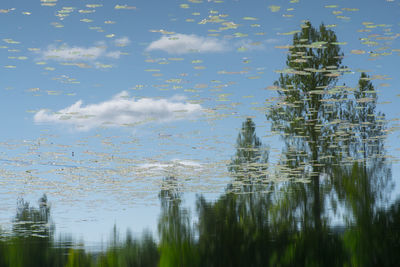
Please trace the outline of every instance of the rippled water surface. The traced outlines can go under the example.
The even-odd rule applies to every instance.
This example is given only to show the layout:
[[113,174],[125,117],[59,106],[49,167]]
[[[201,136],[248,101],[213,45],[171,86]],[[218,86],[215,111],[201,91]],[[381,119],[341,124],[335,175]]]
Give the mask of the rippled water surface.
[[399,113],[400,2],[396,0],[353,1],[245,1],[237,0],[127,1],[118,3],[110,1],[45,0],[19,1],[4,0],[0,4],[0,23],[2,27],[0,45],[1,100],[0,169],[0,266],[396,266],[400,260]]

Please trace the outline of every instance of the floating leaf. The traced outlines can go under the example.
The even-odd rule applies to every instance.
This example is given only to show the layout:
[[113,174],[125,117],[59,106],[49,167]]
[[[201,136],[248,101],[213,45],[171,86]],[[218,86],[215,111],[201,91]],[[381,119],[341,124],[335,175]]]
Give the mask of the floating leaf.
[[275,5],[271,5],[267,8],[269,8],[271,12],[277,12],[282,8],[279,6]]
[[252,20],[250,21],[258,20],[258,18],[252,17],[244,17],[241,19],[246,20]]
[[363,50],[351,50],[351,53],[354,54],[364,54],[367,53]]

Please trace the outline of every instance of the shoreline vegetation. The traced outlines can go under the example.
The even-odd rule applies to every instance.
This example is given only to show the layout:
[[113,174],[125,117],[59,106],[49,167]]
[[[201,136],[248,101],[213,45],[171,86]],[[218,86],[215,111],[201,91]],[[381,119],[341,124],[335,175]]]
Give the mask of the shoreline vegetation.
[[[348,225],[333,226],[325,222],[321,229],[309,228],[300,228],[292,221],[274,223],[274,218],[265,219],[267,215],[273,216],[270,209],[265,209],[268,204],[264,194],[257,193],[240,195],[232,193],[226,193],[214,202],[209,202],[199,195],[196,202],[199,219],[197,224],[191,224],[188,210],[180,206],[179,199],[162,199],[162,209],[159,221],[159,242],[148,232],[144,231],[141,237],[133,238],[129,230],[121,240],[117,227],[113,228],[111,238],[106,249],[96,252],[89,252],[84,249],[84,243],[76,243],[72,237],[64,238],[54,236],[54,224],[49,221],[51,218],[45,195],[39,200],[39,208],[32,207],[26,202],[21,201],[15,219],[12,233],[4,236],[0,230],[0,266],[148,266],[395,266],[400,259],[398,252],[400,248],[400,199],[386,208],[381,208],[371,213],[371,217],[366,216]],[[251,210],[244,207],[251,197],[255,207]]]

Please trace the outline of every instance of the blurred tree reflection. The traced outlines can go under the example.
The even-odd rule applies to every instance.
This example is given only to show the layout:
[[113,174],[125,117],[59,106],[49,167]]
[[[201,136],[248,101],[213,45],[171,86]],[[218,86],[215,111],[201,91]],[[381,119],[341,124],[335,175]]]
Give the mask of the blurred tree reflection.
[[45,194],[39,200],[39,208],[32,207],[28,202],[22,199],[18,199],[17,211],[13,223],[11,235],[5,237],[5,243],[2,260],[5,262],[5,266],[64,266],[68,249],[56,246],[54,242],[54,225],[51,221],[50,212],[50,207]]
[[[293,44],[290,48],[286,63],[288,68],[275,84],[281,101],[268,112],[267,117],[272,120],[272,130],[280,132],[285,144],[281,165],[283,169],[292,179],[277,190],[270,215],[272,228],[289,229],[296,234],[295,242],[289,243],[288,249],[297,256],[299,264],[310,266],[341,265],[347,257],[339,237],[330,233],[334,229],[328,224],[333,214],[325,213],[328,207],[335,210],[337,198],[342,205],[349,207],[348,218],[353,218],[354,223],[363,234],[352,241],[367,243],[373,222],[371,220],[374,216],[379,196],[386,195],[390,188],[391,168],[386,159],[384,147],[385,129],[384,115],[376,110],[377,96],[369,77],[363,72],[353,96],[345,86],[336,86],[337,78],[342,72],[341,59],[343,55],[340,51],[335,33],[322,25],[317,29],[313,28],[310,23],[306,22],[299,33],[294,35]],[[374,248],[358,244],[357,251],[351,251],[352,256],[368,259],[368,252]],[[329,198],[333,199],[331,206],[326,202]],[[338,253],[331,253],[336,246]],[[362,265],[365,261],[357,261]]]
[[[338,78],[344,68],[341,64],[343,56],[335,33],[322,24],[318,29],[313,27],[310,22],[306,22],[302,27],[300,32],[295,34],[293,38],[293,44],[290,48],[286,63],[288,70],[280,75],[279,79],[275,84],[282,101],[267,113],[267,117],[272,120],[272,130],[280,132],[286,146],[284,152],[285,157],[282,164],[288,169],[290,176],[310,179],[310,183],[292,183],[293,189],[288,191],[299,192],[295,197],[298,207],[292,207],[303,214],[303,228],[312,227],[320,230],[323,226],[324,193],[330,189],[325,187],[325,183],[321,183],[321,174],[334,163],[340,160],[341,153],[336,148],[340,146],[336,133],[344,113],[346,95],[343,90],[337,90],[335,86]],[[313,217],[313,221],[308,220]]]
[[243,122],[241,130],[238,135],[236,143],[236,152],[229,165],[228,164],[228,169],[232,174],[235,179],[234,182],[228,189],[239,192],[252,192],[256,190],[260,190],[263,185],[267,182],[267,174],[269,154],[268,148],[262,144],[261,140],[256,136],[256,126],[251,118],[247,118],[245,122]]
[[369,76],[363,72],[360,76],[357,88],[354,93],[355,101],[353,106],[353,110],[349,112],[350,118],[353,123],[355,123],[354,132],[355,138],[357,141],[353,143],[353,157],[362,158],[365,166],[369,160],[381,156],[384,152],[383,139],[386,139],[386,127],[385,114],[377,111],[377,92],[374,87]]
[[54,229],[53,225],[50,224],[50,207],[47,202],[47,196],[43,195],[39,200],[39,209],[30,206],[28,202],[24,201],[24,199],[18,199],[17,212],[13,224],[13,233],[17,236],[26,237],[30,237],[32,236],[50,239],[53,235]]
[[197,208],[199,216],[198,228],[199,232],[199,238],[198,243],[201,263],[200,266],[264,266],[271,254],[271,237],[268,225],[268,200],[260,194],[256,193],[252,208],[247,205],[249,194],[235,194],[229,193],[222,196],[214,203],[208,202],[200,196],[197,201]]
[[[140,239],[132,238],[130,231],[127,232],[124,243],[120,241],[116,226],[114,226],[112,237],[110,244],[107,250],[99,255],[96,262],[93,257],[87,257],[88,255],[78,251],[78,266],[90,266],[87,260],[90,259],[90,263],[94,266],[108,267],[115,266],[147,267],[157,266],[159,262],[159,254],[157,250],[157,246],[150,232],[144,231]],[[77,251],[74,250],[75,254]],[[71,254],[69,254],[70,258]]]
[[198,256],[196,252],[194,238],[194,232],[191,225],[190,215],[188,210],[181,207],[181,192],[179,187],[178,180],[172,176],[164,179],[159,196],[161,203],[161,213],[158,225],[158,229],[160,237],[160,242],[159,246],[160,254],[160,261],[159,266],[195,266],[198,260]]
[[50,223],[50,208],[48,204],[46,195],[43,195],[39,200],[39,208],[31,207],[28,202],[27,202],[22,199],[18,200],[17,212],[13,222],[13,238],[8,252],[9,258],[9,262],[11,266],[52,266],[52,262],[53,260],[50,251],[52,247],[52,241],[54,228]]

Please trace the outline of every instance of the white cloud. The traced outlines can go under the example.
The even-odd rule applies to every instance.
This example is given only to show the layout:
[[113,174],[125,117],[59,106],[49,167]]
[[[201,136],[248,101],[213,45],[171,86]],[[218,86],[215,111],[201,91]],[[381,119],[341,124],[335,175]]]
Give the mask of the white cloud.
[[[41,56],[41,59],[49,60],[64,61],[93,61],[106,58],[118,59],[121,55],[121,51],[117,50],[110,50],[104,42],[98,42],[96,45],[88,47],[74,46],[70,46],[67,44],[63,44],[59,46],[54,45],[50,45],[44,50],[40,52]],[[120,39],[115,40],[114,44],[117,46],[124,46],[130,43],[129,38],[125,37]]]
[[209,52],[222,52],[229,51],[234,49],[243,48],[250,51],[253,50],[264,50],[267,46],[276,43],[280,40],[272,38],[259,42],[255,42],[250,39],[240,39],[242,40],[228,42],[227,40],[222,40],[214,38],[208,37],[203,37],[192,34],[191,35],[181,34],[172,34],[174,35],[163,36],[159,39],[151,43],[146,49],[146,51],[159,50],[164,51],[171,54],[184,54],[192,52],[198,52],[202,53]]
[[43,109],[37,112],[34,116],[35,123],[55,123],[70,126],[76,129],[85,131],[102,126],[133,126],[140,124],[151,122],[165,122],[183,119],[193,118],[202,111],[202,107],[198,104],[185,103],[181,99],[180,101],[173,98],[169,99],[162,99],[144,98],[137,100],[132,99],[125,90],[107,101],[96,104],[84,105],[81,100],[68,107],[53,113]]
[[114,42],[114,43],[116,46],[120,46],[121,47],[126,46],[130,44],[130,39],[127,37],[121,37],[123,38],[116,39]]
[[121,51],[111,51],[113,52],[109,52],[106,54],[106,58],[107,57],[111,58],[116,59],[120,58],[121,54]]
[[202,53],[209,52],[222,52],[230,49],[226,42],[215,38],[198,36],[193,34],[189,35],[183,34],[174,34],[167,36],[163,36],[159,39],[151,43],[146,49],[148,51],[157,50],[161,50],[171,54],[183,54],[193,52],[198,52]]
[[279,41],[281,40],[274,38],[270,38],[266,40],[265,39],[265,43],[269,44],[273,44],[281,42]]
[[145,163],[138,165],[138,169],[143,169],[157,171],[165,171],[173,169],[200,169],[202,168],[202,164],[198,162],[189,160],[185,160],[175,159],[170,161],[164,162],[155,161],[153,162]]
[[52,45],[48,46],[46,50],[42,52],[42,56],[46,59],[51,59],[61,61],[71,61],[84,60],[86,61],[95,60],[102,56],[107,49],[103,46],[81,47],[75,46],[71,47],[65,44],[58,47]]
[[245,48],[245,49],[250,51],[257,50],[261,50],[265,49],[265,44],[262,42],[255,42],[250,39],[243,39],[241,40],[236,42],[234,46],[238,48]]
[[202,164],[204,163],[188,160],[175,159],[170,161],[153,161],[140,164],[134,168],[136,174],[142,174],[159,177],[160,176],[166,177],[171,176],[183,178],[193,178],[200,175],[205,172],[205,166]]
[[272,38],[261,41],[257,42],[255,42],[250,39],[242,39],[236,42],[235,41],[234,47],[240,48],[244,48],[249,51],[253,51],[264,50],[267,48],[271,47],[272,44],[275,44],[279,42],[279,39]]

